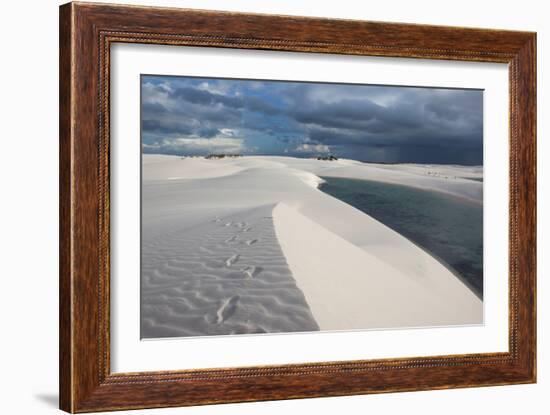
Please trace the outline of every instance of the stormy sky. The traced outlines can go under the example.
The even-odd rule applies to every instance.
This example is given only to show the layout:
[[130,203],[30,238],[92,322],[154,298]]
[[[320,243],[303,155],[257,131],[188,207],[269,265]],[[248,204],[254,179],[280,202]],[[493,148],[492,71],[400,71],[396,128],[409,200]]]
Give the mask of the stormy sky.
[[373,162],[481,165],[483,161],[483,91],[469,90],[319,83],[154,76],[143,75],[141,79],[141,119],[142,147],[144,153],[187,155],[229,154],[256,155],[279,155],[299,157],[311,157],[330,154],[340,157]]

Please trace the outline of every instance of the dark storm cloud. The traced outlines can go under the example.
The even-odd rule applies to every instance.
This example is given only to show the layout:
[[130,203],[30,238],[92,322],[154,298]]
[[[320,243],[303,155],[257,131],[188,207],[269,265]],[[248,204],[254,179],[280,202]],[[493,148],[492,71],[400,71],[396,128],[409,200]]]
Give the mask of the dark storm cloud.
[[343,100],[336,103],[315,103],[297,108],[294,113],[288,114],[301,123],[318,125],[324,127],[351,129],[365,128],[376,116],[381,114],[382,110],[380,107],[368,100],[358,101],[360,100]]
[[206,105],[222,104],[228,107],[237,108],[242,108],[243,104],[241,97],[232,97],[219,94],[211,93],[210,92],[189,87],[175,89],[177,90],[170,94],[172,97],[195,104]]
[[210,127],[203,127],[197,130],[197,134],[201,137],[206,138],[211,138],[216,136],[220,131],[219,129]]
[[182,123],[166,121],[167,120],[147,119],[142,120],[142,129],[147,132],[152,132],[160,134],[169,135],[175,134],[182,135],[190,134],[194,131],[191,127]]
[[173,93],[169,93],[172,97],[195,104],[204,105],[223,105],[223,106],[235,109],[246,109],[251,111],[255,111],[271,115],[279,114],[279,110],[271,105],[266,101],[254,96],[229,96],[189,87],[177,88]]
[[365,161],[482,164],[483,152],[483,91],[379,86],[209,79],[174,77],[144,77],[142,81],[142,132],[144,137],[162,150],[162,146],[169,146],[174,152],[176,142],[181,142],[181,154],[186,154],[185,142],[200,147],[196,139],[212,140],[218,143],[241,139],[240,150],[253,154],[308,156],[323,152]]
[[[432,97],[434,101],[426,101],[424,94],[417,96],[408,94],[407,101],[398,102],[386,107],[373,103],[367,98],[360,100],[344,100],[332,103],[322,104],[313,104],[297,110],[293,116],[300,122],[325,129],[323,141],[328,141],[337,137],[349,138],[352,142],[363,136],[377,136],[384,140],[388,145],[400,143],[404,140],[424,140],[452,138],[454,139],[472,137],[472,132],[479,139],[482,129],[482,121],[480,116],[481,108],[472,116],[467,108],[454,101]],[[330,127],[335,130],[332,136],[329,131]],[[313,129],[314,134],[321,135],[318,130]]]

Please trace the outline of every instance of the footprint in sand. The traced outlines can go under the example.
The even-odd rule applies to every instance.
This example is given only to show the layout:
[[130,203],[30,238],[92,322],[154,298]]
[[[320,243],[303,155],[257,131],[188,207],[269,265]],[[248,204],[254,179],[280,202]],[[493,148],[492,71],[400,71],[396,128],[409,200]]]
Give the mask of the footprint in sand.
[[237,235],[235,235],[229,238],[224,241],[226,243],[234,242],[237,238]]
[[243,274],[244,274],[246,278],[251,279],[255,277],[262,272],[263,268],[261,267],[252,266],[248,266],[242,269],[241,270]]
[[239,260],[240,256],[241,255],[235,254],[230,257],[231,258],[226,259],[225,263],[227,267],[229,267],[233,265],[233,264]]
[[248,227],[244,229],[243,228],[242,232],[248,232],[253,228],[250,227]]
[[245,244],[249,246],[254,244],[258,242],[258,239],[251,239],[253,240],[249,240],[245,241]]
[[222,304],[218,310],[216,314],[216,323],[221,324],[229,318],[234,314],[237,308],[237,304],[240,298],[238,294],[228,299],[224,300]]

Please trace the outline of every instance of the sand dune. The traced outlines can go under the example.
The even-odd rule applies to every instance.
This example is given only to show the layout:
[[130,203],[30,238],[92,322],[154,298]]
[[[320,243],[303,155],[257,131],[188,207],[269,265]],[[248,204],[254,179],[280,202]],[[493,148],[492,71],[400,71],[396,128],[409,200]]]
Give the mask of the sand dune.
[[274,159],[285,166],[310,172],[320,176],[371,180],[403,185],[442,192],[465,198],[481,203],[483,195],[482,190],[483,186],[481,182],[472,180],[475,179],[479,180],[483,178],[482,166],[471,166],[424,165],[406,164],[386,164],[364,163],[352,160],[324,161],[283,157],[269,157],[270,162]]
[[[404,264],[399,262],[405,258],[396,258],[396,253],[391,246],[387,247],[387,255],[381,255],[381,250],[362,249],[330,231],[282,203],[275,208],[274,213],[277,235],[294,276],[309,302],[312,312],[321,328],[328,330],[430,326],[480,323],[481,302],[455,277],[420,248],[411,252],[397,246],[396,251],[407,255]],[[399,237],[396,233],[396,243]]]
[[318,190],[320,176],[347,177],[385,181],[440,191],[480,202],[482,184],[464,177],[478,178],[481,173],[478,168],[407,165],[368,165],[350,160],[323,161],[278,157],[246,157],[216,160],[145,155],[143,168],[142,337],[155,337],[294,331],[359,329],[482,323],[483,303],[455,276],[435,259],[405,238],[362,212]]

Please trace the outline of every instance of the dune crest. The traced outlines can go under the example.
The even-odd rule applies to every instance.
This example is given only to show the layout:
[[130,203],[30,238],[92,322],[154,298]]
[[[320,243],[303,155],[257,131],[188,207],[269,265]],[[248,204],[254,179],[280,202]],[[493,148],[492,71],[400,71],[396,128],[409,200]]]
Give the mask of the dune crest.
[[[409,255],[408,249],[401,247],[393,252],[392,260],[356,246],[285,204],[278,204],[274,211],[274,218],[276,233],[298,286],[303,291],[314,316],[322,330],[332,330],[413,327],[479,323],[482,312],[482,302],[450,272],[429,256],[419,258],[430,284],[420,280],[405,270],[395,266],[401,254]],[[417,248],[411,243],[410,249]]]

